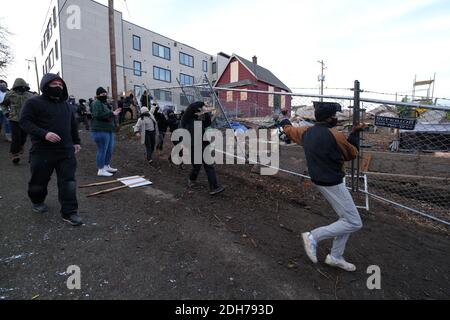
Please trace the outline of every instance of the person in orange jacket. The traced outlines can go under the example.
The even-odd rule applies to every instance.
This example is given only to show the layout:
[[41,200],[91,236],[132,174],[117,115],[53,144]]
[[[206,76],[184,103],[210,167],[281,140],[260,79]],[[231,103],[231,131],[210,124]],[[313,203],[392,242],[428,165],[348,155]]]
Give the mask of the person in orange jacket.
[[360,230],[363,226],[362,221],[351,195],[344,182],[345,172],[343,163],[357,159],[359,149],[359,132],[365,129],[364,125],[356,125],[348,138],[334,128],[338,125],[337,112],[341,110],[341,106],[335,103],[317,102],[315,108],[316,125],[312,127],[306,127],[294,128],[289,120],[284,120],[281,125],[287,136],[295,143],[304,147],[309,173],[314,184],[327,200],[339,216],[339,220],[333,224],[302,234],[305,250],[312,263],[318,263],[317,254],[318,243],[328,239],[334,239],[333,247],[325,262],[329,266],[340,268],[350,272],[356,271],[356,266],[346,261],[344,257],[345,248],[350,235]]

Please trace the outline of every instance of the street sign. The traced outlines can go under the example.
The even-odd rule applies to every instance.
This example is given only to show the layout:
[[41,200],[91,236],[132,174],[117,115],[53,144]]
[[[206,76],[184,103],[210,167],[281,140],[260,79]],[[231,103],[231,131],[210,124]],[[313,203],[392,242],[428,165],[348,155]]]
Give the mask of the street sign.
[[396,118],[386,117],[376,116],[375,119],[375,126],[393,128],[395,128],[403,130],[414,130],[416,125],[416,120],[410,119],[406,119]]

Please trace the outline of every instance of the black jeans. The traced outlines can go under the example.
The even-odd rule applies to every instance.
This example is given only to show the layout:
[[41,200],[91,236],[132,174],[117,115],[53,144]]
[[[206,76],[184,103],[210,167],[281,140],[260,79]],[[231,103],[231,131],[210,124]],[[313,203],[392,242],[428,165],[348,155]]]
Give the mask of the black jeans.
[[153,153],[155,149],[156,139],[156,132],[154,131],[146,131],[145,134],[145,143],[147,155],[147,161],[153,160],[152,159]]
[[[209,185],[211,190],[217,189],[219,186],[217,177],[215,169],[213,165],[209,165],[205,163],[203,159],[202,160],[202,164],[195,164],[194,151],[195,150],[191,150],[191,157],[192,169],[189,180],[190,179],[192,181],[196,181],[200,172],[202,167],[203,167],[206,173],[208,179]],[[204,145],[202,149],[203,149],[204,152],[205,145]]]
[[78,125],[80,126],[81,123],[84,123],[85,125],[86,130],[90,131],[90,122],[87,115],[80,115],[78,119]]
[[21,128],[18,122],[14,121],[10,121],[11,128],[12,134],[12,140],[10,148],[10,153],[14,156],[19,156],[20,153],[23,153],[23,149],[27,139],[27,135]]
[[214,166],[203,163],[204,164],[194,165],[190,175],[190,180],[192,181],[196,181],[200,172],[203,166],[207,176],[210,187],[211,190],[217,189],[219,187],[217,179],[216,172]]
[[163,151],[164,141],[165,143],[165,137],[166,133],[161,131],[159,133],[159,142],[156,148],[157,150],[162,151]]
[[73,150],[33,150],[30,154],[31,178],[29,186],[28,194],[33,204],[40,204],[44,202],[48,194],[47,187],[53,173],[56,170],[58,186],[58,196],[61,207],[61,213],[63,217],[67,217],[78,212],[78,204],[76,192],[77,188],[75,174],[77,167],[77,162]]

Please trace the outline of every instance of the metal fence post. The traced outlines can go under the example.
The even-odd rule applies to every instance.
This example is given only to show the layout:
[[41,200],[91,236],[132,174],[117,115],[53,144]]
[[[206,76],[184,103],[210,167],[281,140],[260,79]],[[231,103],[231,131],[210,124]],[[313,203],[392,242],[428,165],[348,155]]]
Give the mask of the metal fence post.
[[[353,118],[353,126],[358,126],[361,120],[360,113],[360,103],[361,105],[360,96],[360,83],[357,79],[354,84],[354,95]],[[359,192],[359,184],[360,162],[360,153],[358,153],[357,159],[352,162],[352,192]],[[358,132],[358,149],[361,145],[360,140],[361,135]],[[356,172],[356,178],[355,175],[355,170]]]

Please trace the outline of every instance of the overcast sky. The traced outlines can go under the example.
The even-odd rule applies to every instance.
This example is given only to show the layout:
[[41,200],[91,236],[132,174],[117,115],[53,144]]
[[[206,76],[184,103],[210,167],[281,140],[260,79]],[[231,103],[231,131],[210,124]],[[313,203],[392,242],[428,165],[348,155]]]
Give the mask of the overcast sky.
[[[215,54],[221,51],[230,54],[235,53],[250,60],[253,55],[257,55],[261,65],[269,69],[291,88],[314,88],[319,86],[317,79],[320,72],[319,59],[326,61],[326,86],[332,88],[351,88],[355,80],[360,80],[363,89],[380,92],[411,92],[415,74],[419,80],[428,80],[436,73],[436,97],[450,98],[450,54],[448,48],[450,41],[450,0],[379,0],[375,1],[349,0],[233,0],[222,1],[206,0],[167,0],[161,1],[127,0],[127,8],[124,0],[115,0],[116,8],[124,13],[125,19],[208,53]],[[18,76],[22,76],[33,85],[35,81],[34,66],[28,71],[25,59],[34,57],[40,45],[40,32],[50,0],[1,0],[0,16],[2,23],[15,35],[10,38],[16,59],[9,71],[8,79],[10,83]],[[105,4],[107,0],[98,1]]]

